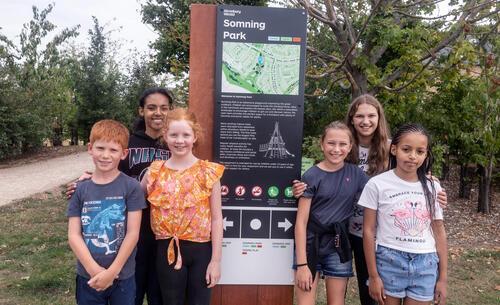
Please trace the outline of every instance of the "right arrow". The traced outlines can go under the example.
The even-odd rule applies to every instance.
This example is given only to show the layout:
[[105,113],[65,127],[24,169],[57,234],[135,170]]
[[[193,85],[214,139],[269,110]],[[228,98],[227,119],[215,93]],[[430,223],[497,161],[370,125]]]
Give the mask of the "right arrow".
[[292,224],[286,217],[284,222],[278,222],[278,228],[284,228],[285,233],[291,226],[292,228]]
[[226,216],[225,218],[224,216],[223,221],[223,230],[226,231],[226,228],[229,227],[233,227],[233,221],[228,221]]

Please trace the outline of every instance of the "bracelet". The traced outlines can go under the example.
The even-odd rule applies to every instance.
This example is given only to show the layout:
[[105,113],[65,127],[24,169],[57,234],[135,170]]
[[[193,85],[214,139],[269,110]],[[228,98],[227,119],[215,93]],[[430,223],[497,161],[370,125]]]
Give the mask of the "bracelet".
[[302,263],[304,264],[297,264],[294,266],[298,268],[299,267],[305,266],[309,265],[306,263]]

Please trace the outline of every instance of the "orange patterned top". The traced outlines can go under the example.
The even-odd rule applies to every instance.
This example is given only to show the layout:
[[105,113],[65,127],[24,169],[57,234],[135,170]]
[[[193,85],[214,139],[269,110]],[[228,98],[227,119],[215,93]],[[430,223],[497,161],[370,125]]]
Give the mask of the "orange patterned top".
[[150,165],[147,189],[148,193],[148,199],[151,204],[151,227],[157,239],[165,239],[172,238],[169,244],[167,257],[170,265],[175,261],[174,241],[178,249],[177,261],[175,269],[180,269],[182,262],[179,245],[179,239],[197,242],[207,242],[211,240],[211,219],[210,198],[213,185],[221,178],[224,170],[223,165],[198,159],[191,167],[184,170],[174,170],[165,166],[165,161],[157,160]]

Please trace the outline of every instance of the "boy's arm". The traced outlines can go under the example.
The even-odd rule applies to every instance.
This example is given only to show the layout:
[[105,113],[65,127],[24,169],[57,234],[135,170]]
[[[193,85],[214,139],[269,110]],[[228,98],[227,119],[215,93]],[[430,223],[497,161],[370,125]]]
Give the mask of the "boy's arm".
[[220,278],[220,265],[222,253],[223,225],[221,201],[221,188],[220,181],[218,181],[213,185],[212,192],[210,198],[211,220],[211,231],[212,253],[211,260],[207,268],[206,275],[206,282],[208,288],[214,287],[218,282]]
[[435,291],[435,300],[436,304],[442,305],[446,304],[447,292],[447,274],[448,264],[447,241],[446,234],[444,226],[443,220],[433,220],[431,224],[436,244],[436,248],[439,261],[438,268],[439,266],[439,277],[436,284]]
[[381,305],[384,305],[384,301],[386,297],[384,293],[383,283],[378,273],[376,264],[375,247],[376,221],[377,214],[377,210],[372,209],[365,207],[363,215],[363,247],[367,266],[367,270],[369,275],[369,292],[371,297],[375,300]]
[[98,274],[105,269],[98,264],[93,258],[83,239],[81,231],[81,222],[80,217],[68,217],[68,242],[70,247],[77,258],[91,277],[93,277]]
[[88,284],[93,288],[99,291],[101,291],[112,285],[113,280],[117,278],[121,270],[133,251],[138,241],[141,221],[142,210],[135,211],[131,211],[127,212],[127,229],[125,237],[121,245],[116,257],[110,267],[104,271],[91,278]]

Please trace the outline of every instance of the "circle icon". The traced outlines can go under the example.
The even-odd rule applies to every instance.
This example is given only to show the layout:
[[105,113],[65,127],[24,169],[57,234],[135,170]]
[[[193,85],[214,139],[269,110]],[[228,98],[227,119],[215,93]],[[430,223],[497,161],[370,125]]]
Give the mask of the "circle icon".
[[272,186],[268,188],[267,192],[269,196],[269,197],[274,198],[278,196],[279,192],[279,191],[278,187],[274,186]]
[[228,195],[229,191],[229,190],[228,186],[224,185],[221,185],[221,195],[224,196]]
[[256,231],[260,229],[262,225],[262,222],[258,219],[256,218],[251,220],[250,225],[251,229],[255,230]]
[[254,186],[252,189],[252,194],[254,197],[258,197],[262,195],[262,191],[263,192],[261,187],[259,186]]
[[284,193],[285,197],[290,198],[294,197],[293,196],[293,194],[292,187],[288,186],[290,187],[286,187],[284,191]]
[[235,189],[235,193],[236,195],[241,197],[242,196],[246,193],[246,190],[244,186],[240,185],[238,185]]

